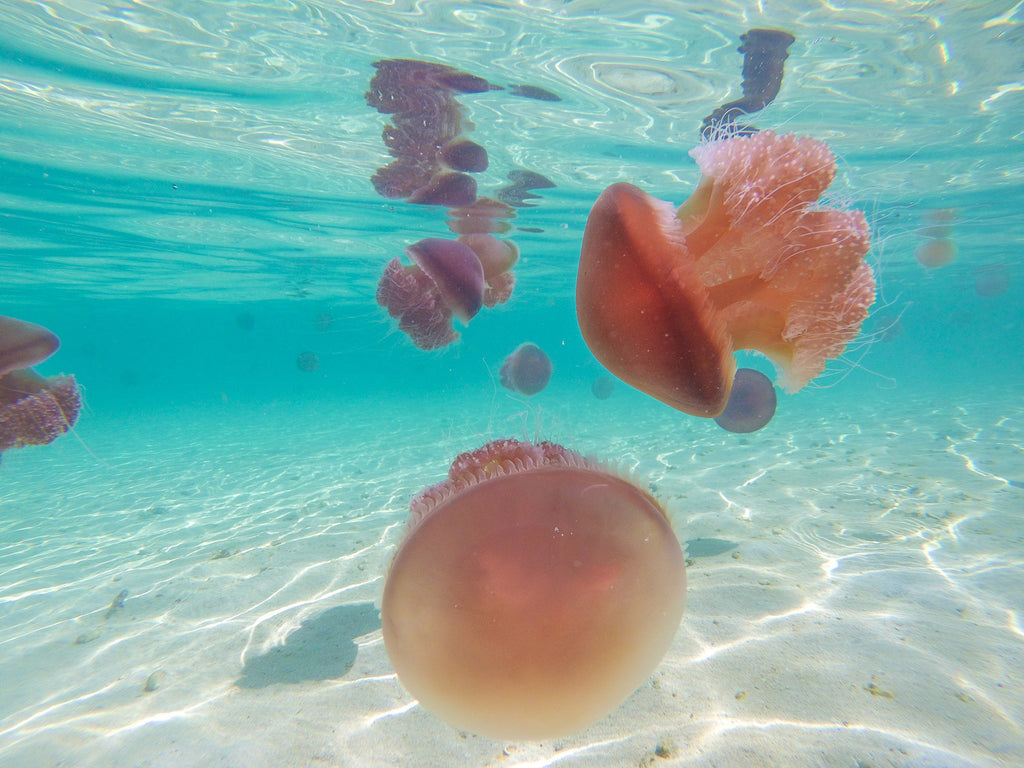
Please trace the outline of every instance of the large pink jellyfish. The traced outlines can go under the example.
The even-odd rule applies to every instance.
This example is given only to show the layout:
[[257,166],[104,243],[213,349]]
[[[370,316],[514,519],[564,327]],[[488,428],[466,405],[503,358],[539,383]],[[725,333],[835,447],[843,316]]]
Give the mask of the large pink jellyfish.
[[596,358],[617,377],[675,408],[696,416],[713,417],[721,413],[729,400],[736,365],[733,352],[743,349],[757,349],[776,363],[781,386],[794,393],[811,380],[855,338],[874,298],[874,278],[864,258],[870,246],[866,219],[860,211],[826,208],[817,202],[836,175],[835,158],[822,141],[765,131],[752,135],[705,143],[691,152],[704,174],[697,188],[679,210],[627,183],[616,183],[603,192],[593,207],[585,230],[577,284],[577,314],[583,337]]
[[409,528],[393,560],[384,589],[381,610],[385,648],[401,682],[423,706],[457,727],[497,739],[538,739],[568,735],[603,718],[644,682],[670,647],[684,611],[686,582],[683,552],[663,509],[649,494],[604,467],[556,444],[499,440],[455,458],[447,480],[420,493],[411,503]]

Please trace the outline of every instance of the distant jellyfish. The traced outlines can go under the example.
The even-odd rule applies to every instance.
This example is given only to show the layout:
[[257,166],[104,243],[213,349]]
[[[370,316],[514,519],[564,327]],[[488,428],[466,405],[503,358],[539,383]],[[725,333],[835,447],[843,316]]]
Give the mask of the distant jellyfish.
[[418,494],[411,503],[409,527],[393,559],[384,587],[381,610],[384,646],[401,683],[423,706],[455,727],[495,739],[534,740],[567,736],[603,718],[647,679],[672,643],[684,611],[686,580],[683,552],[664,511],[652,496],[608,469],[556,444],[499,440],[456,458],[445,481]]
[[955,224],[960,221],[959,212],[955,209],[936,209],[925,213],[921,218],[922,226],[917,229],[917,234],[926,238],[948,238],[952,236]]
[[594,397],[600,400],[604,400],[610,398],[614,391],[615,387],[615,381],[613,377],[602,374],[596,377],[592,383],[591,387],[591,391]]
[[584,340],[597,359],[616,377],[681,411],[701,417],[716,417],[727,405],[736,367],[734,351],[754,348],[771,359],[779,371],[780,385],[794,393],[820,373],[857,336],[875,296],[872,270],[864,260],[871,241],[863,212],[827,208],[817,202],[835,177],[835,160],[825,144],[814,139],[763,131],[752,135],[705,143],[691,152],[704,174],[696,190],[678,210],[627,183],[614,183],[599,196],[590,214],[584,234],[577,283],[577,315]]
[[899,338],[904,333],[904,328],[901,317],[902,313],[898,313],[890,310],[882,310],[873,315],[873,336],[881,342],[892,342]]
[[332,329],[335,323],[335,318],[330,312],[322,311],[316,314],[314,318],[314,322],[319,331],[326,332]]
[[728,431],[736,433],[749,433],[759,430],[769,423],[775,413],[777,402],[776,392],[770,379],[759,371],[747,368],[739,368],[735,374],[728,402],[724,410],[714,419],[719,426]]
[[483,265],[473,249],[459,241],[432,238],[420,241],[405,250],[415,264],[407,266],[396,258],[388,264],[378,284],[377,301],[393,317],[399,319],[399,327],[420,349],[431,350],[450,344],[459,337],[452,327],[453,316],[466,323],[483,307],[485,287]]
[[978,296],[989,298],[1000,296],[1007,291],[1010,280],[1010,272],[1006,265],[1001,263],[994,263],[977,267],[974,271],[975,283],[975,291]]
[[296,360],[296,364],[299,370],[308,373],[312,373],[318,370],[319,366],[319,358],[314,352],[308,351],[304,351],[297,356]]
[[544,351],[535,344],[528,342],[522,344],[511,354],[507,357],[499,371],[501,384],[508,389],[523,395],[531,396],[543,390],[550,381],[553,369],[550,359]]
[[958,253],[958,248],[955,242],[948,238],[936,238],[927,240],[918,245],[915,251],[915,257],[919,264],[928,269],[936,269],[946,266],[954,261]]

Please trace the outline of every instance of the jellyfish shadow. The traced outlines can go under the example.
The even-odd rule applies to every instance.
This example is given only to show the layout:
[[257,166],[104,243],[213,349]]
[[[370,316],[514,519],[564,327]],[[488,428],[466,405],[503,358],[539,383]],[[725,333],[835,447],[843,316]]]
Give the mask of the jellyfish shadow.
[[356,638],[381,628],[379,613],[371,602],[340,605],[329,609],[306,621],[287,637],[286,642],[246,661],[236,685],[243,688],[262,688],[275,684],[337,679],[345,675],[353,666],[357,652]]

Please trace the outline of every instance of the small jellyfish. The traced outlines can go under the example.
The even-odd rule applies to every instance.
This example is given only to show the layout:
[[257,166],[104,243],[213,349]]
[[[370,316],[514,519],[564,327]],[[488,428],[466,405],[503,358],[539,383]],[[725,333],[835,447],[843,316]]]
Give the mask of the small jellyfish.
[[954,261],[958,253],[958,248],[955,242],[948,238],[934,238],[923,242],[915,249],[915,257],[919,264],[928,269],[936,269],[946,266]]
[[770,379],[759,371],[747,368],[741,368],[736,371],[728,403],[723,411],[714,419],[719,426],[728,431],[736,433],[750,433],[760,429],[767,425],[774,415],[777,403],[777,398],[774,387]]
[[993,263],[980,266],[974,269],[975,284],[975,293],[979,296],[986,298],[992,298],[1004,294],[1008,289],[1010,281],[1010,272],[1005,263]]
[[615,387],[615,381],[613,377],[602,374],[596,377],[592,383],[591,387],[591,391],[594,397],[600,400],[604,400],[610,398],[614,391]]
[[318,370],[319,366],[319,358],[314,352],[308,351],[304,351],[297,356],[296,361],[297,368],[301,371],[308,373],[312,373]]
[[455,458],[447,480],[418,494],[411,503],[409,527],[389,569],[382,598],[381,615],[385,648],[401,683],[424,707],[456,727],[495,739],[535,740],[567,736],[603,718],[644,682],[670,647],[684,612],[686,581],[683,552],[664,511],[652,496],[604,467],[556,444],[499,440]]
[[520,394],[531,396],[543,390],[550,380],[553,369],[550,359],[544,351],[535,344],[527,342],[522,344],[511,354],[507,357],[499,371],[502,386]]

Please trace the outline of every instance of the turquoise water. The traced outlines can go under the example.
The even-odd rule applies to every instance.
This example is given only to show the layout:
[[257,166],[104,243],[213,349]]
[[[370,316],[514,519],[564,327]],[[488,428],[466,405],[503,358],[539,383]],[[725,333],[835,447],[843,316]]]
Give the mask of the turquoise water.
[[[37,371],[76,375],[87,403],[74,432],[47,446],[4,452],[0,475],[0,668],[0,747],[0,765],[648,765],[990,766],[1024,764],[1024,692],[1020,691],[1023,491],[1024,173],[1024,14],[1013,2],[712,3],[168,2],[0,2],[0,312],[51,328],[63,344]],[[499,436],[552,438],[637,471],[665,499],[680,539],[723,538],[741,553],[693,558],[684,628],[653,683],[583,736],[539,745],[500,745],[456,732],[414,705],[390,673],[373,609],[412,494],[442,478],[453,456]],[[867,212],[879,296],[859,339],[804,391],[779,395],[778,416],[762,433],[737,437],[619,385],[607,402],[589,393],[602,368],[583,344],[572,304],[581,239],[591,204],[607,185],[625,180],[678,205],[694,190],[700,173],[690,156],[705,115],[740,92],[739,35],[753,27],[785,28],[795,36],[779,98],[748,123],[826,140],[840,162],[827,202]],[[472,319],[455,346],[428,354],[415,348],[374,300],[383,266],[414,241],[448,234],[442,209],[379,197],[369,179],[389,158],[380,136],[387,118],[365,104],[374,60],[411,57],[450,65],[507,88],[458,96],[491,163],[477,178],[481,194],[496,194],[516,168],[540,172],[556,184],[518,212],[510,235],[522,250],[513,299]],[[551,386],[529,401],[501,389],[497,372],[506,355],[527,339],[546,349],[555,367]],[[943,210],[953,211],[957,259],[934,270],[915,261],[921,229]],[[263,669],[251,661],[293,637],[313,671],[245,688]],[[360,649],[338,669],[326,665],[324,629]],[[560,102],[516,97],[508,85],[531,84],[558,94]],[[315,621],[339,606],[354,606],[350,625]],[[122,587],[130,592],[122,614],[103,616]],[[159,690],[141,692],[154,670],[166,673]],[[316,371],[296,365],[303,352],[317,355]],[[842,631],[815,629],[822,614]],[[74,642],[100,626],[95,645]]]

